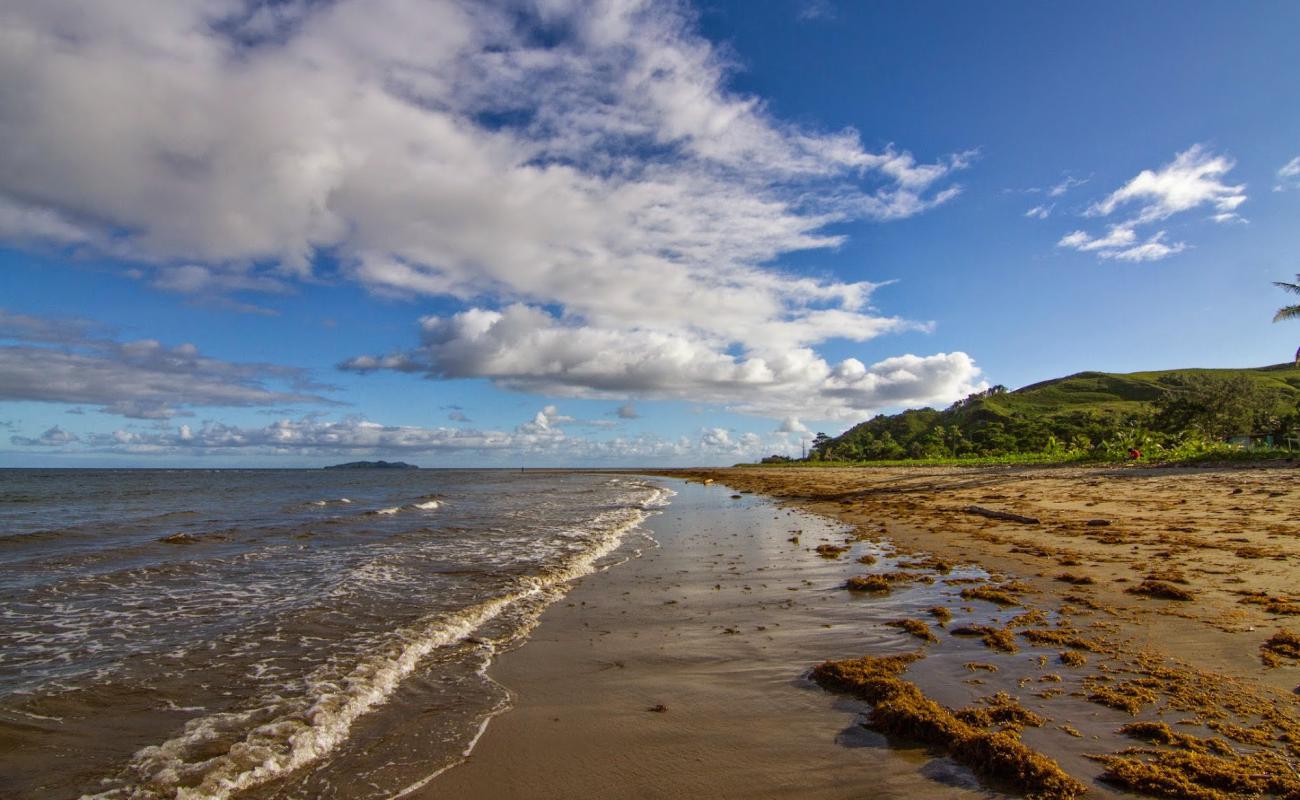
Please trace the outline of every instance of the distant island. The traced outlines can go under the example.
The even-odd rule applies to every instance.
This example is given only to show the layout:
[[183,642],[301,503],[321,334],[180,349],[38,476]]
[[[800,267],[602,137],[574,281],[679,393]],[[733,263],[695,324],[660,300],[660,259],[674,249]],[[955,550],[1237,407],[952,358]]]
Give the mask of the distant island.
[[403,462],[391,462],[381,460],[377,461],[359,461],[327,466],[323,468],[329,470],[336,469],[419,469],[416,465]]

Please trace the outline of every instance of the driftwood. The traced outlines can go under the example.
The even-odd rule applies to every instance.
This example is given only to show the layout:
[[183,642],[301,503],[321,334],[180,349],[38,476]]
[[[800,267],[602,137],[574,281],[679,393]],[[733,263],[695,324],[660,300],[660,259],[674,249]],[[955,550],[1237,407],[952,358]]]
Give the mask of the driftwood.
[[1038,518],[1025,516],[1008,512],[998,511],[981,507],[976,505],[969,505],[962,510],[966,513],[975,514],[989,518],[1026,524],[1034,525],[1041,524]]

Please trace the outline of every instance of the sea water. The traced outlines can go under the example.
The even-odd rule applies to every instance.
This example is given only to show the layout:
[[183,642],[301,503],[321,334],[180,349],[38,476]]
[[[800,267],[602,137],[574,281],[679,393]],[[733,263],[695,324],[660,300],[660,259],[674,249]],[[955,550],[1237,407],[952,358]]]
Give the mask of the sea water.
[[545,606],[561,597],[569,580],[613,563],[615,550],[672,493],[643,478],[594,474],[480,470],[0,470],[0,796],[54,798],[392,797],[461,760],[490,717],[508,706],[510,696],[484,672],[496,652],[521,642]]

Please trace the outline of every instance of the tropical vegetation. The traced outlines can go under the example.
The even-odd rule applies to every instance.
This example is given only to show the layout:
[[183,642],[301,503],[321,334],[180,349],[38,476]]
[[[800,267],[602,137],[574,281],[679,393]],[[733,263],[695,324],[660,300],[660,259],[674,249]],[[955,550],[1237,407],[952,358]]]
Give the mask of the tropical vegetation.
[[1125,459],[1139,453],[1145,459],[1231,458],[1300,451],[1300,366],[1285,364],[1255,369],[1194,369],[1124,374],[1085,372],[1032,385],[1012,392],[1002,385],[971,395],[942,410],[926,408],[872,418],[835,437],[821,433],[813,440],[808,462],[964,461],[985,463]]

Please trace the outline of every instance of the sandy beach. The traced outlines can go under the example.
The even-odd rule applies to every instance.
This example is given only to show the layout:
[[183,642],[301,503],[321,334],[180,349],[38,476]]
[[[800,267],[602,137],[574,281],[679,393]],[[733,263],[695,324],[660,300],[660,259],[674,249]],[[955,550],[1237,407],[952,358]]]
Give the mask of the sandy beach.
[[[1283,469],[729,469],[672,472],[679,495],[665,514],[648,524],[654,544],[629,542],[642,556],[580,582],[566,600],[547,610],[528,644],[501,657],[488,674],[513,691],[515,708],[494,720],[467,761],[422,788],[419,797],[707,796],[932,797],[1027,791],[1025,785],[934,737],[884,736],[861,691],[823,691],[808,676],[822,662],[920,653],[901,676],[971,736],[1009,735],[1093,797],[1115,796],[1126,788],[1171,797],[1293,796],[1300,745],[1300,671],[1284,636],[1298,631],[1293,560],[1300,555],[1297,472]],[[848,591],[847,580],[872,575],[880,590]]]

